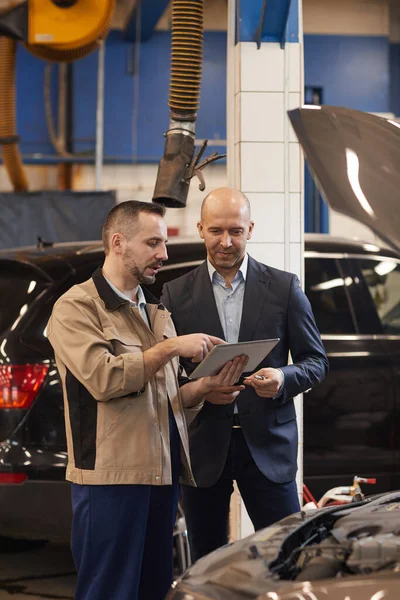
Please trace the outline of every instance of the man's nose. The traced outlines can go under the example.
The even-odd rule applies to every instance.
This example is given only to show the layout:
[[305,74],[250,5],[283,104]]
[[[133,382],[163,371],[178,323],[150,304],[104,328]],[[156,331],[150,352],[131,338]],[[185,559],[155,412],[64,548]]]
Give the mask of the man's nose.
[[168,255],[167,251],[166,246],[164,243],[159,249],[159,250],[156,255],[156,257],[158,260],[165,261],[168,259]]
[[221,240],[221,245],[224,247],[229,247],[233,244],[231,242],[231,238],[228,232],[225,232],[222,237]]

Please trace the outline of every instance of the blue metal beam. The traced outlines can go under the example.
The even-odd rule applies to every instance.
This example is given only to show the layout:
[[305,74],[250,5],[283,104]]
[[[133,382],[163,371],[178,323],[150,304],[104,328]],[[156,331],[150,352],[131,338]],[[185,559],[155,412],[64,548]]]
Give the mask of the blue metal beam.
[[298,0],[238,0],[238,4],[239,24],[238,41],[255,41],[258,45],[262,42],[278,42],[282,46],[286,42],[299,42],[298,29],[299,25],[298,20]]
[[[125,41],[134,42],[136,39],[136,33],[139,27],[140,33],[140,38],[142,42],[148,41],[152,35],[158,21],[169,4],[169,0],[137,0],[129,21],[123,33],[123,37]],[[138,23],[138,19],[140,19],[140,24]]]

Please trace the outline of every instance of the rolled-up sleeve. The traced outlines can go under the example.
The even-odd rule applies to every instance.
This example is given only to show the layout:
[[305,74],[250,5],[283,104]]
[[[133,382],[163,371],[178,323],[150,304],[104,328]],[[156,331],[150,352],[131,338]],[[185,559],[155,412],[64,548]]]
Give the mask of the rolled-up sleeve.
[[54,350],[57,360],[61,360],[67,368],[85,387],[96,400],[105,401],[140,391],[144,385],[144,360],[142,352],[126,353],[116,356],[113,352],[113,345],[105,336],[93,301],[89,296],[77,297],[62,297],[54,307],[53,312],[47,326],[47,336]]

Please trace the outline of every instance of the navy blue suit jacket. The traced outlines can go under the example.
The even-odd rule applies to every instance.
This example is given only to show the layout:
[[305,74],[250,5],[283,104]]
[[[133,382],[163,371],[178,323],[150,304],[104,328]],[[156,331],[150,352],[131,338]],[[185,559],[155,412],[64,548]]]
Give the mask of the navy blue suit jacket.
[[[239,394],[236,401],[243,432],[254,460],[266,477],[277,483],[289,482],[295,478],[297,467],[297,452],[298,440],[296,416],[293,398],[323,380],[328,370],[328,363],[319,332],[314,319],[309,301],[302,290],[296,275],[266,266],[249,257],[239,337],[239,341],[245,341],[280,337],[280,341],[259,367],[281,367],[285,377],[282,394],[276,399],[259,397],[252,388],[247,388]],[[185,275],[164,285],[161,301],[171,313],[178,335],[200,332],[224,338],[206,262]],[[226,462],[232,431],[233,405],[214,405],[207,402],[189,428],[191,461],[197,486],[206,487],[213,485],[219,477]],[[188,374],[197,366],[187,360],[182,362]],[[293,364],[288,365],[288,354],[290,350]]]

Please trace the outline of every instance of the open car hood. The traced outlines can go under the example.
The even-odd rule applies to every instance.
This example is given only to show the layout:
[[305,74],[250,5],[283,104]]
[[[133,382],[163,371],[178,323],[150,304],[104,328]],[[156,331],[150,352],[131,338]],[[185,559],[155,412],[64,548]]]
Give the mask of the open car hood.
[[309,105],[288,112],[290,120],[304,152],[316,183],[325,200],[332,209],[353,218],[369,227],[381,238],[400,251],[400,125],[392,121],[366,113],[341,107]]

